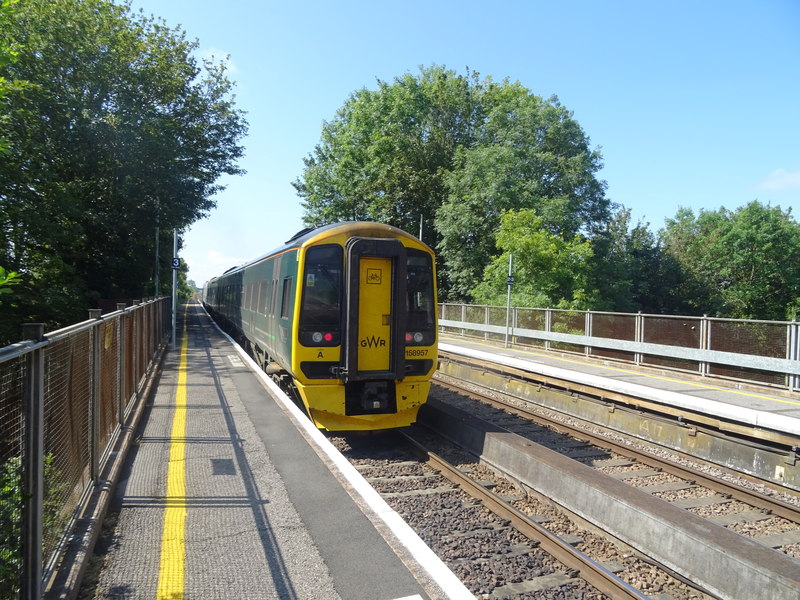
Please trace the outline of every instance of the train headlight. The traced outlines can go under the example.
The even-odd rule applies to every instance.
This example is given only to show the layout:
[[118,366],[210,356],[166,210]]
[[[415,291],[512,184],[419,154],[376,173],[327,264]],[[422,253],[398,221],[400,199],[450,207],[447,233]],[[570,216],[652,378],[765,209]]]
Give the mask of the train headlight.
[[406,343],[411,343],[412,341],[418,343],[422,343],[424,337],[423,333],[419,332],[407,332],[405,335],[405,339]]
[[320,332],[314,332],[312,335],[312,341],[316,343],[318,343],[322,342],[323,338],[323,334]]

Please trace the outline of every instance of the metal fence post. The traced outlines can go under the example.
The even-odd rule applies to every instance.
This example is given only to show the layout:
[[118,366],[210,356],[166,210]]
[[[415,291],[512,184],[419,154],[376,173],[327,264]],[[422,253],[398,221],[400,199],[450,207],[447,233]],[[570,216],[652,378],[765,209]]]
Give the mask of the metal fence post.
[[[711,346],[710,343],[710,323],[706,314],[704,314],[701,319],[700,340],[700,350],[709,350]],[[705,361],[701,361],[699,364],[700,376],[707,377],[710,371],[709,363]]]
[[[100,381],[101,375],[101,364],[100,355],[101,349],[100,330],[101,326],[99,322],[92,327],[91,346],[91,363],[92,379],[89,415],[89,437],[90,477],[93,482],[97,483],[99,476],[99,406],[101,393]],[[100,321],[102,312],[100,309],[89,309],[89,318]]]
[[[593,316],[591,310],[587,310],[585,316],[585,331],[584,335],[587,337],[592,337]],[[591,357],[592,351],[592,346],[588,345],[585,348],[585,355],[587,358]]]
[[[636,314],[635,327],[635,342],[640,343],[644,341],[644,319],[643,315],[641,311]],[[637,366],[642,363],[643,355],[639,352],[634,352],[634,361]]]
[[[125,380],[124,373],[125,366],[124,351],[126,341],[125,337],[125,312],[118,317],[117,358],[117,384],[118,424],[123,425],[125,417],[125,397],[124,384]],[[117,311],[124,311],[126,307],[126,303],[117,303]]]
[[[787,345],[787,357],[791,360],[800,361],[800,324],[794,318],[791,323],[788,324],[789,336],[788,334],[789,342]],[[800,390],[800,375],[790,375],[788,378],[788,386],[790,391],[795,391]]]
[[[140,318],[140,310],[136,310],[131,313],[131,317],[133,321],[132,326],[132,340],[129,341],[130,348],[133,358],[132,364],[133,374],[132,380],[133,384],[133,395],[134,401],[138,400],[138,393],[139,371],[140,367],[139,362],[139,344],[140,328],[139,324]],[[135,305],[139,304],[139,300],[133,300]]]
[[[37,600],[41,599],[42,579],[42,531],[44,468],[44,350],[40,348],[26,354],[26,375],[24,383],[24,443],[22,461],[22,491],[24,495],[22,515],[22,558],[20,588],[20,600]],[[37,323],[23,325],[23,338],[37,342],[44,340],[44,325]]]
[[[548,307],[545,310],[545,332],[552,332],[552,309]],[[551,343],[549,339],[544,342],[545,350],[551,350]]]
[[[518,328],[518,307],[514,307],[513,310],[513,316],[512,327],[515,332]],[[512,344],[513,344],[517,343],[517,339],[516,334],[512,339]]]

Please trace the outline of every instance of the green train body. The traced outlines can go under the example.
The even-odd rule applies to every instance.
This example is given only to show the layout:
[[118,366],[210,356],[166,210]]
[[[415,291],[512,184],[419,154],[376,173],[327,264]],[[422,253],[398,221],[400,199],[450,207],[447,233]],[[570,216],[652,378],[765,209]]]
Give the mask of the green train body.
[[329,430],[370,430],[407,426],[415,421],[420,406],[426,401],[437,362],[436,279],[433,251],[415,237],[389,225],[370,222],[347,222],[299,232],[279,249],[210,280],[203,289],[203,303],[214,318],[238,335],[265,370],[276,377],[291,377],[305,408],[317,427]]

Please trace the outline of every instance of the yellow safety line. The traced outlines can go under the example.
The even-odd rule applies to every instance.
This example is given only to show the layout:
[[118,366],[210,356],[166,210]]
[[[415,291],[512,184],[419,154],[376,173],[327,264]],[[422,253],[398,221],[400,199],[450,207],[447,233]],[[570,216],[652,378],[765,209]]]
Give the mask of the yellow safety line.
[[[612,371],[655,379],[674,383],[678,383],[708,390],[725,392],[738,395],[779,402],[796,406],[800,406],[800,402],[736,390],[729,388],[720,387],[660,376],[604,365],[596,364],[592,364],[591,367]],[[515,348],[514,351],[521,353],[578,365],[585,365],[588,363],[538,352]],[[473,340],[469,343],[497,350],[498,346]],[[451,340],[456,344],[459,338],[445,335],[440,335],[443,341]]]
[[186,394],[188,337],[184,314],[183,337],[180,356],[168,468],[166,503],[161,548],[161,557],[156,600],[182,600],[184,595],[185,542],[186,502],[185,438],[186,424]]

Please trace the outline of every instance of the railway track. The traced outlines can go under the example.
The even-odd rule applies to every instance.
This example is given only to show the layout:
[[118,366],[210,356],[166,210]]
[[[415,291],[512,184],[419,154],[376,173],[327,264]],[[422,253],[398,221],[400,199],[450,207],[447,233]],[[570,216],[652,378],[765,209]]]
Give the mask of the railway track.
[[542,414],[524,400],[497,397],[494,393],[479,393],[472,384],[466,389],[453,382],[446,383],[440,381],[432,394],[434,398],[465,410],[507,430],[574,459],[602,473],[649,493],[676,506],[713,521],[795,558],[800,558],[800,496],[788,492],[776,493],[773,488],[759,485],[750,477],[739,476],[702,462],[694,462],[652,445],[590,431],[576,420],[556,419],[553,415]]
[[[446,441],[417,429],[413,435],[390,433],[367,437],[335,436],[330,439],[351,461],[366,479],[440,557],[478,598],[506,598],[510,599],[549,598],[556,600],[602,600],[607,598],[644,599],[649,597],[624,581],[607,566],[593,560],[570,543],[570,538],[562,539],[536,522],[537,515],[525,515],[514,508],[498,494],[492,492],[474,458]],[[674,598],[703,598],[699,595],[679,595]],[[436,446],[442,456],[429,448],[431,444]],[[549,520],[539,514],[538,519]]]
[[[448,389],[439,382],[431,393],[431,411],[426,411],[421,419],[475,453],[495,471],[510,473],[510,478],[529,493],[514,501],[512,506],[524,513],[533,510],[525,505],[532,495],[550,498],[592,528],[609,531],[614,537],[635,548],[644,560],[665,564],[668,571],[683,573],[682,577],[724,598],[794,598],[800,582],[800,517],[798,496],[790,492],[778,493],[772,487],[753,484],[753,478],[732,477],[730,473],[708,474],[713,468],[706,464],[665,458],[627,439],[612,439],[586,430],[569,419],[543,417],[524,400],[501,398],[494,391],[479,395],[471,384],[468,391]],[[567,487],[551,495],[558,486],[538,486],[516,468],[505,466],[504,461],[531,463],[539,460],[535,451],[523,459],[508,452],[492,450],[505,435],[518,438],[522,452],[534,447],[560,455],[561,461],[555,469],[556,477],[570,470],[572,462],[586,469],[584,486],[604,488],[613,480],[619,504],[626,495],[635,498],[623,508],[623,514],[635,514],[640,528],[656,531],[686,528],[675,539],[669,552],[655,544],[652,550],[633,531],[638,525],[626,528],[612,521],[618,508],[609,503],[608,514],[593,514],[578,502],[569,502],[579,488]],[[760,584],[737,591],[751,577],[759,577],[764,585],[780,582],[776,589],[762,588]],[[740,557],[751,551],[759,557],[745,568],[736,567]],[[484,425],[465,424],[477,414],[491,422]],[[656,507],[652,516],[641,513],[649,505]],[[705,540],[695,534],[702,529],[711,532]],[[535,477],[547,479],[546,469],[540,469]],[[452,408],[444,411],[432,407],[442,403]],[[651,583],[645,582],[638,589],[650,591]],[[715,556],[704,566],[703,555]],[[576,526],[567,524],[561,531],[569,532]],[[596,502],[605,507],[606,497]],[[647,497],[659,499],[654,505]]]
[[333,439],[379,493],[406,520],[478,598],[536,598],[652,598],[680,600],[781,598],[795,600],[800,583],[800,496],[792,490],[698,460],[633,437],[534,406],[527,391],[520,397],[440,377],[433,387],[429,402],[420,413],[419,425],[402,431],[412,446],[380,436],[378,443],[342,438]]

